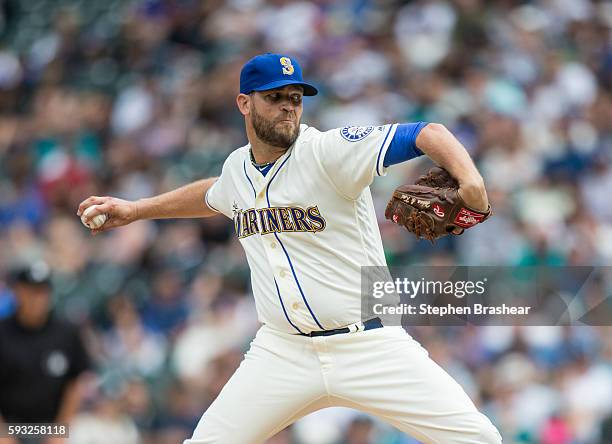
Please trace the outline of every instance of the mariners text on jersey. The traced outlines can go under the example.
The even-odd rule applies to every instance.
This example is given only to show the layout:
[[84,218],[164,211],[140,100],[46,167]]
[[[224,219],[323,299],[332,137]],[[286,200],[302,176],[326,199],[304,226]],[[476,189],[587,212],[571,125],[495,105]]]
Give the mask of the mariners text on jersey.
[[282,232],[310,232],[314,233],[319,232],[325,229],[326,223],[317,206],[309,206],[308,208],[294,207],[277,207],[241,210],[235,205],[233,208],[233,215],[235,231],[239,238],[244,238],[257,233],[264,235]]

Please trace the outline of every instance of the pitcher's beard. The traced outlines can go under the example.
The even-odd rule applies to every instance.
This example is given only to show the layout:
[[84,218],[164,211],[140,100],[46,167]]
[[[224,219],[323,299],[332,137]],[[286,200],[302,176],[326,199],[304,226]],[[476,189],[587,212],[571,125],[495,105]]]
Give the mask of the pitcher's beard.
[[286,130],[280,130],[279,126],[275,125],[279,122],[272,122],[265,119],[252,107],[251,120],[255,133],[260,140],[271,146],[287,149],[295,142],[299,134],[299,124],[289,130],[287,126],[285,126]]

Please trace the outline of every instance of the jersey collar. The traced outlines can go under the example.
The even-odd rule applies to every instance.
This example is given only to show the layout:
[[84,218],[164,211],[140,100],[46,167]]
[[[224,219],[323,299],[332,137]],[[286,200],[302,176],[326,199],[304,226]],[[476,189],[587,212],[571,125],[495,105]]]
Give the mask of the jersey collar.
[[300,131],[295,141],[284,154],[275,161],[274,164],[264,177],[253,164],[251,160],[251,147],[250,142],[246,147],[246,172],[253,184],[257,196],[265,188],[278,169],[292,153],[296,145],[299,143],[304,132],[309,126],[301,123],[300,127]]

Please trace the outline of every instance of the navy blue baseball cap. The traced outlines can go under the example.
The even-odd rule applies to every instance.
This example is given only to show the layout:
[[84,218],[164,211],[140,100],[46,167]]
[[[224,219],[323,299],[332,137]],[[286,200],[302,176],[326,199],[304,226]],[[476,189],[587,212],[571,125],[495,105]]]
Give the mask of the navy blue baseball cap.
[[303,81],[301,68],[296,60],[284,55],[268,53],[256,56],[248,61],[242,68],[240,76],[240,93],[248,94],[254,91],[264,91],[283,87],[287,85],[299,85],[303,87],[305,96],[315,96],[319,91],[312,85]]

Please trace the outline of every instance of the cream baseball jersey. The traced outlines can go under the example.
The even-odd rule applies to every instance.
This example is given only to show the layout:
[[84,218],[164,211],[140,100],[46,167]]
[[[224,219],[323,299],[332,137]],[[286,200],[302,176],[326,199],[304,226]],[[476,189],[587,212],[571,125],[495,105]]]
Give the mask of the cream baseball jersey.
[[398,125],[347,127],[323,132],[302,124],[297,140],[264,176],[250,161],[249,144],[231,153],[225,161],[220,177],[207,192],[205,197],[208,207],[233,219],[235,231],[246,253],[259,320],[275,329],[296,334],[337,328],[361,321],[361,267],[369,265],[386,266],[381,238],[369,186],[376,176],[385,175],[384,158]]

